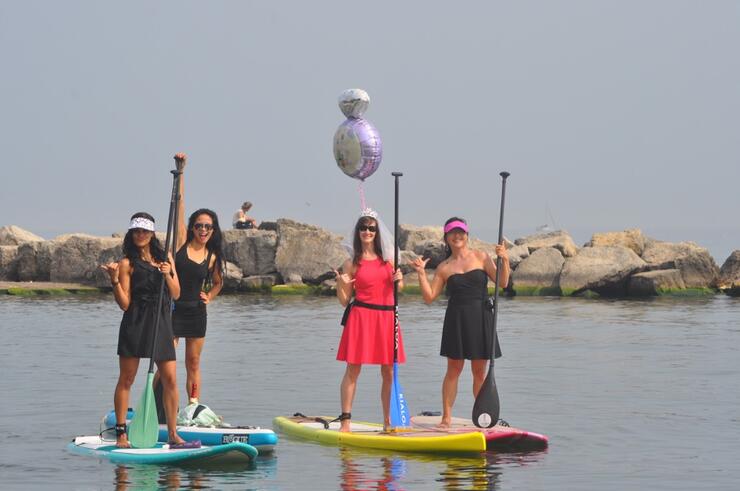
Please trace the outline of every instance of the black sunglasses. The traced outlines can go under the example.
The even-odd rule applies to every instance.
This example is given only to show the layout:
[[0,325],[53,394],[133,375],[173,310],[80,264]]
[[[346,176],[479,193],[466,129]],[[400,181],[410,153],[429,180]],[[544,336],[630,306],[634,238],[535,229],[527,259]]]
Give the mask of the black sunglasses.
[[375,232],[377,231],[377,227],[373,225],[360,225],[358,228],[359,231],[366,231]]
[[203,229],[207,231],[209,231],[213,229],[213,225],[208,223],[194,223],[193,228],[197,230]]

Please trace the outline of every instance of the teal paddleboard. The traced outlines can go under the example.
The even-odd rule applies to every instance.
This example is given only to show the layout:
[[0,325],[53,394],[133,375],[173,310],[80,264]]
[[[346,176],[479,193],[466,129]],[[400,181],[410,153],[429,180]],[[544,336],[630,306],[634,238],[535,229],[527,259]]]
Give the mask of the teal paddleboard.
[[[272,429],[249,426],[230,426],[232,425],[207,427],[189,426],[181,426],[177,425],[177,434],[186,441],[200,440],[204,446],[220,445],[235,442],[246,443],[256,448],[261,455],[273,451],[278,441],[278,437]],[[110,411],[103,419],[103,427],[112,429],[116,420],[114,411]],[[169,439],[166,425],[159,425],[159,433],[158,438],[159,442],[165,442]],[[127,422],[135,415],[133,409],[128,409]]]
[[203,446],[199,448],[179,449],[170,449],[167,443],[158,443],[152,448],[118,448],[113,441],[97,436],[78,436],[68,445],[68,449],[75,453],[109,459],[112,463],[131,464],[196,464],[200,465],[217,464],[231,464],[250,463],[258,454],[257,449],[248,444],[237,442],[213,446]]

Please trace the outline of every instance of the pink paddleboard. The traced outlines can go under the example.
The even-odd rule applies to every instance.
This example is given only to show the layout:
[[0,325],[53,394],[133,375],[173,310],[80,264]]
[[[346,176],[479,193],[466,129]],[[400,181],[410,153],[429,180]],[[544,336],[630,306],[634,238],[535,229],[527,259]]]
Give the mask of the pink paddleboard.
[[442,416],[419,416],[411,417],[411,426],[446,433],[462,433],[474,431],[481,431],[486,438],[488,450],[533,450],[546,448],[548,444],[548,437],[544,435],[509,426],[498,424],[490,428],[478,428],[468,419],[453,417],[451,427],[447,429],[438,428]]

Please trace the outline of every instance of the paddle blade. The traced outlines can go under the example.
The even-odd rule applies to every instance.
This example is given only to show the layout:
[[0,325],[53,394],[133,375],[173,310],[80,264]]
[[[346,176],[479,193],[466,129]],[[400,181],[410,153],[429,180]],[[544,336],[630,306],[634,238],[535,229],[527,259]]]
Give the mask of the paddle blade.
[[153,382],[154,374],[148,371],[146,386],[143,394],[135,410],[133,418],[129,426],[128,437],[129,441],[134,448],[151,448],[155,446],[158,438],[159,425],[157,416],[157,412],[153,388]]
[[472,416],[472,420],[475,425],[480,428],[491,428],[498,422],[500,413],[499,398],[493,372],[493,364],[491,364],[486,378],[476,398],[473,409]]
[[410,423],[410,416],[403,389],[398,381],[398,364],[394,362],[393,369],[393,377],[391,389],[390,412],[391,426],[396,427],[408,427]]

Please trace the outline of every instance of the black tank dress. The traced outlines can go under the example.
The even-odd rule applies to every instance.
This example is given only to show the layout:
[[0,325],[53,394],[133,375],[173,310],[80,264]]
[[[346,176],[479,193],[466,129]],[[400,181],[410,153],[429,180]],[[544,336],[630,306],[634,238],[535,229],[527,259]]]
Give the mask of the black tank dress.
[[151,357],[156,361],[176,360],[171,321],[171,303],[168,289],[165,285],[159,321],[155,350],[152,356],[152,346],[157,302],[162,279],[162,274],[159,269],[148,263],[137,258],[133,262],[133,268],[131,280],[131,301],[128,308],[124,313],[120,326],[117,351],[119,356],[142,358],[147,358]]
[[176,254],[175,262],[180,281],[181,291],[180,297],[175,303],[175,308],[173,314],[173,329],[175,337],[196,338],[206,337],[207,313],[206,306],[200,299],[200,293],[203,285],[208,275],[208,266],[211,256],[210,251],[202,263],[196,263],[187,256],[187,243]]
[[[485,359],[490,359],[492,345],[491,338],[493,330],[493,313],[488,300],[487,283],[489,278],[483,269],[476,269],[460,274],[452,274],[447,281],[447,292],[449,298],[444,320],[440,354],[451,359],[466,359],[470,360]],[[496,358],[501,356],[500,345],[496,337]]]

